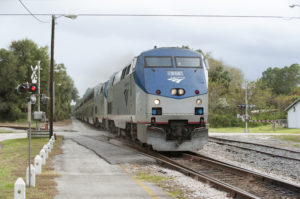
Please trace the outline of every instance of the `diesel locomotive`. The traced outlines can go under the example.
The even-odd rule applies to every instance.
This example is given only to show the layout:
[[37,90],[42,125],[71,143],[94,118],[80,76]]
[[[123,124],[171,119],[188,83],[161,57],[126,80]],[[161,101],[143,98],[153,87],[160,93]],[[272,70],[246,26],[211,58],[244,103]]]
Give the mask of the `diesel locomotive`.
[[208,130],[206,126],[208,114],[208,65],[202,54],[188,49],[173,47],[165,47],[161,48],[156,48],[143,52],[121,70],[113,74],[109,80],[96,86],[75,106],[74,115],[79,119],[94,125],[101,127],[119,135],[126,136],[145,145],[151,146],[154,150],[161,151],[194,151],[203,148],[208,139]]

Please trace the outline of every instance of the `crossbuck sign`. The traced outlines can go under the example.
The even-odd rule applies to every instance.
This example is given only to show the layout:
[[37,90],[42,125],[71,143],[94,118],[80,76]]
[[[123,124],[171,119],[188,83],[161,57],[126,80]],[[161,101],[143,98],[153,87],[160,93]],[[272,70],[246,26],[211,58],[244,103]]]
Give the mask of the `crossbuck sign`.
[[34,66],[36,67],[31,66],[32,72],[33,72],[31,76],[32,82],[33,83],[37,83],[38,78],[37,74],[38,66]]

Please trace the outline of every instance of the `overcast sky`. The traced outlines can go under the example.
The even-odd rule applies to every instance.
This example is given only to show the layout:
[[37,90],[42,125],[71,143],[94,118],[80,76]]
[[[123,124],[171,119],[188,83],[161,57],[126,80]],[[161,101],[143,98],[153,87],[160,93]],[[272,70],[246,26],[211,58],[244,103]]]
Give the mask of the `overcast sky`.
[[[300,19],[293,19],[289,17],[300,17],[300,7],[289,8],[290,4],[300,4],[300,0],[109,0],[105,1],[87,0],[21,0],[33,13],[86,14],[182,14],[209,15],[246,15],[285,16],[285,19],[232,18],[200,18],[144,17],[94,17],[80,16],[74,20],[62,17],[57,19],[55,35],[55,60],[59,63],[64,63],[70,75],[73,79],[81,97],[88,87],[92,87],[101,82],[106,81],[113,72],[117,71],[127,64],[136,55],[155,46],[164,47],[187,45],[194,49],[200,49],[205,52],[211,52],[214,58],[220,59],[227,65],[240,68],[248,80],[256,80],[267,67],[280,67],[289,66],[294,63],[300,63]],[[51,28],[51,16],[37,16],[42,20],[49,23],[42,23],[31,16],[2,16],[0,18],[1,29],[0,36],[0,48],[8,48],[12,40],[20,40],[26,38],[33,40],[40,46],[50,46]],[[18,0],[0,0],[0,14],[28,13]]]

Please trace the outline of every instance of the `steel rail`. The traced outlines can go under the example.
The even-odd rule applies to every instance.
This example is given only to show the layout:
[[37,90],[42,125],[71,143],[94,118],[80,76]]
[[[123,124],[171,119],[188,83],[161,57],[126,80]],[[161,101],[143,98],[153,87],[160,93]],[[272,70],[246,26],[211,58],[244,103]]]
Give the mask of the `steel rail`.
[[223,191],[227,192],[230,196],[234,198],[245,199],[258,199],[260,198],[256,196],[241,189],[219,180],[209,176],[205,174],[202,174],[194,170],[176,162],[168,157],[154,151],[145,149],[145,147],[143,147],[137,144],[132,142],[128,142],[128,140],[125,140],[125,144],[124,142],[117,143],[115,142],[111,142],[110,139],[116,139],[114,138],[108,138],[108,140],[101,140],[101,141],[110,143],[111,144],[116,146],[123,147],[125,146],[129,148],[137,150],[141,154],[154,159],[158,162],[167,166],[167,167],[180,172],[190,177],[193,177],[193,179],[203,182],[207,184],[211,184],[216,188]]
[[[221,142],[223,141],[228,142],[232,142],[245,144],[254,145],[258,146],[265,147],[272,149],[280,150],[285,151],[291,153],[295,153],[300,155],[300,152],[290,150],[286,149],[282,149],[282,148],[275,147],[259,144],[247,142],[233,140],[218,138],[213,138],[209,137],[209,141],[211,141],[218,144],[223,145],[231,146],[234,147],[246,150],[254,151],[255,152],[265,154],[273,157],[277,157],[287,159],[296,161],[300,161],[300,159],[296,158],[289,157],[287,156],[279,155],[263,151],[249,148],[250,147],[246,147],[238,146],[233,144]],[[215,141],[211,139],[215,139],[220,141]]]
[[[205,183],[212,184],[217,188],[224,191],[229,193],[231,197],[235,198],[239,198],[244,199],[242,198],[249,199],[256,199],[260,198],[252,194],[237,187],[231,185],[209,176],[205,174],[200,173],[194,170],[176,162],[176,161],[172,160],[169,158],[161,154],[153,152],[143,150],[141,151],[138,147],[139,152],[158,161],[159,162],[164,164],[168,167],[180,172],[190,177],[193,177],[193,179],[204,182]],[[137,149],[136,147],[133,148]]]
[[283,187],[292,191],[300,194],[300,186],[289,182],[283,181],[282,180],[278,178],[272,177],[253,171],[243,168],[227,163],[217,160],[213,158],[209,157],[193,152],[185,152],[187,153],[182,153],[182,155],[190,159],[191,158],[193,158],[202,162],[206,162],[212,164],[218,165],[218,166],[231,169],[237,172],[246,174],[248,176],[250,175],[254,177],[259,180],[264,181],[262,182],[267,182]]
[[123,147],[127,147],[131,149],[135,149],[136,150],[141,154],[154,159],[158,162],[167,166],[167,167],[180,172],[190,177],[193,177],[194,179],[205,183],[214,185],[213,187],[226,192],[232,196],[233,198],[248,199],[257,199],[260,198],[256,196],[241,189],[219,180],[209,176],[205,174],[202,174],[192,169],[180,164],[173,160],[161,154],[151,150],[148,150],[143,147],[142,146],[132,142],[127,142],[130,140],[124,140],[126,141],[122,140],[122,138],[120,143],[113,142],[112,143],[110,139],[116,140],[120,140],[115,138],[108,138],[107,140],[101,140],[97,139],[97,140],[109,143],[116,146]]
[[255,143],[251,142],[241,141],[229,139],[215,137],[211,137],[210,135],[209,139],[221,140],[233,142],[246,144],[250,144],[258,146],[266,147],[268,148],[281,150],[289,152],[294,153],[300,154],[300,152],[298,151],[291,150],[283,148],[271,146],[268,145]]

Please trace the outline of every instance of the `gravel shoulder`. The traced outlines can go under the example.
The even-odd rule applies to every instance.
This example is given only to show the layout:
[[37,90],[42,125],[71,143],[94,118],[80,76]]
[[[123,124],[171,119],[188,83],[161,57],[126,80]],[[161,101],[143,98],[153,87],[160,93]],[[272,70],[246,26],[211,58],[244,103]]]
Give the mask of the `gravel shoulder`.
[[127,169],[134,175],[138,178],[142,174],[147,174],[148,178],[152,181],[158,177],[162,178],[164,180],[159,180],[156,184],[161,187],[163,187],[165,191],[175,194],[174,198],[197,199],[199,198],[204,199],[212,199],[210,198],[219,199],[225,199],[232,198],[227,196],[227,193],[218,190],[212,187],[208,184],[203,183],[185,175],[179,172],[165,168],[155,164],[141,165],[126,164]]
[[[288,182],[300,185],[300,166],[299,161],[295,161],[277,158],[266,155],[232,147],[224,145],[221,145],[214,143],[209,142],[203,149],[198,152],[203,155],[212,156],[216,159],[244,168],[268,175],[273,177],[282,179]],[[240,135],[232,135],[220,136],[218,133],[216,137],[224,138],[256,143],[284,148],[289,149],[300,151],[299,147],[295,147],[295,142],[288,141],[279,139],[275,136],[271,135],[248,136]]]

